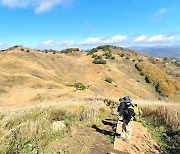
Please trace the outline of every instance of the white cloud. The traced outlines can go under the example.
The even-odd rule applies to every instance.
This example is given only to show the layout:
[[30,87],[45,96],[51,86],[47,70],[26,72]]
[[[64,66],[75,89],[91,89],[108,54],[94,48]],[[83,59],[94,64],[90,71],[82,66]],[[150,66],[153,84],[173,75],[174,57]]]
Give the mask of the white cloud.
[[166,14],[170,11],[168,9],[164,8],[160,9],[154,14],[157,15],[161,15]]
[[87,39],[83,42],[80,44],[85,45],[97,44],[101,42],[101,38],[89,38]]
[[116,43],[120,43],[126,40],[127,38],[127,36],[123,35],[119,35],[115,36],[106,38],[97,37],[99,38],[89,38],[82,42],[81,44],[84,45],[89,45],[104,44],[109,44]]
[[47,40],[49,41],[45,41],[41,43],[42,46],[46,46],[47,47],[55,45],[53,41],[51,40]]
[[165,42],[172,41],[174,38],[174,36],[158,35],[156,36],[151,37],[146,41],[151,43],[156,42]]
[[75,44],[75,42],[70,40],[71,41],[62,41],[61,40],[60,45],[65,46],[70,46]]
[[25,7],[29,4],[30,0],[0,0],[1,4],[7,6],[11,8],[17,8],[15,7],[24,8]]
[[0,43],[0,51],[2,49],[6,49],[8,46],[6,44]]
[[138,36],[138,37],[134,39],[134,42],[142,42],[147,40],[147,36],[145,35],[140,35],[142,36]]
[[119,43],[125,41],[127,38],[127,36],[123,35],[117,35],[119,36],[114,36],[107,39],[105,39],[104,38],[103,43],[107,44],[105,43]]
[[44,12],[45,11],[50,10],[53,6],[64,2],[64,0],[42,0],[39,4],[37,8],[35,9],[36,13]]
[[165,14],[170,13],[168,12],[172,11],[165,8],[163,8],[159,9],[156,13],[153,14],[152,19],[153,22],[160,22]]
[[58,5],[68,5],[72,3],[74,1],[72,0],[0,0],[0,3],[5,6],[12,8],[24,8],[31,7],[35,8],[35,12],[38,13],[39,13],[50,10],[51,9],[55,6]]
[[[47,40],[43,42],[35,44],[31,44],[31,47],[41,49],[56,49],[58,50],[71,47],[77,47],[83,49],[88,49],[101,45],[106,45],[106,44],[126,47],[135,46],[148,46],[167,45],[180,45],[180,39],[179,34],[177,37],[176,35],[160,34],[161,35],[149,36],[146,35],[134,36],[118,35],[110,37],[96,37],[88,38],[84,40],[80,41],[71,40],[57,41],[59,40],[54,41],[50,40]],[[2,45],[0,42],[0,49],[4,49],[8,47],[8,46],[12,46],[12,44],[6,44],[2,42]],[[26,46],[25,43],[24,46]]]

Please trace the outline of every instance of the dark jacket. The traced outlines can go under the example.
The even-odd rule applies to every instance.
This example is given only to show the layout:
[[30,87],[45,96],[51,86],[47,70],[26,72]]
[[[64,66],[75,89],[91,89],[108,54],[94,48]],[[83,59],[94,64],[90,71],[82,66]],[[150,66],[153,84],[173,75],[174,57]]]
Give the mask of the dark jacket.
[[120,116],[123,116],[123,111],[125,107],[125,103],[123,102],[121,102],[117,109],[117,113],[118,112]]
[[123,118],[126,122],[127,125],[130,121],[132,117],[133,118],[135,115],[132,103],[131,105],[125,105],[125,106],[123,114]]

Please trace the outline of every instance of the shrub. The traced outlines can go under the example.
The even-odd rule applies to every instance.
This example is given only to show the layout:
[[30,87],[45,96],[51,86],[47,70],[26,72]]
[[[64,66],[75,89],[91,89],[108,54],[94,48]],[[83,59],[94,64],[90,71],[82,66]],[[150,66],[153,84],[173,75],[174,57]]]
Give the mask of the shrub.
[[95,53],[96,52],[98,52],[98,49],[96,48],[91,49],[88,53],[88,55],[91,55]]
[[93,54],[92,57],[93,58],[97,57],[97,54]]
[[62,53],[69,53],[73,51],[69,49],[65,49],[60,52]]
[[67,49],[61,50],[61,53],[70,53],[74,51],[80,51],[79,48],[69,48]]
[[144,60],[142,59],[138,59],[138,62],[142,62]]
[[113,79],[109,77],[104,79],[106,80],[105,81],[109,83],[112,83],[113,81]]
[[104,51],[110,51],[111,52],[110,46],[111,47],[110,45],[106,45],[104,46],[100,46],[96,48],[98,49],[102,49]]
[[123,52],[120,56],[123,57],[125,56]]
[[29,48],[27,51],[26,49],[26,52],[30,52]]
[[106,60],[100,59],[94,59],[93,63],[96,64],[106,64]]
[[112,52],[110,51],[104,51],[106,52],[102,55],[105,56],[106,59],[108,59],[112,58]]
[[114,56],[110,58],[113,60],[116,58]]
[[85,90],[86,88],[86,86],[81,83],[75,83],[74,86],[77,90]]
[[96,57],[98,58],[96,59],[102,59],[102,56],[100,55]]

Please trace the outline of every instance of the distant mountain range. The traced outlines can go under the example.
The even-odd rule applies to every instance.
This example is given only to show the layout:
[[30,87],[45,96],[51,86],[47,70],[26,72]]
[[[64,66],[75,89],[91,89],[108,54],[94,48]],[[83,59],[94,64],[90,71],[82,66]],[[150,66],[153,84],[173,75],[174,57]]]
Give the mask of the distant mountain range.
[[133,46],[135,47],[130,47],[132,48],[142,53],[143,53],[147,54],[151,56],[163,57],[167,57],[178,58],[179,60],[180,56],[180,46],[157,46],[149,47]]

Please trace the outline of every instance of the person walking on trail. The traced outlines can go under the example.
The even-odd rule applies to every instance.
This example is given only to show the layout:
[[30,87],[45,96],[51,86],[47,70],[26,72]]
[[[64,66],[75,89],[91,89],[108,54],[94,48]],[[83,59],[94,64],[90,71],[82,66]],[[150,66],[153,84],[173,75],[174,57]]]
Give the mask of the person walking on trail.
[[123,118],[122,121],[123,121],[122,126],[122,131],[120,135],[121,136],[117,136],[118,138],[122,138],[124,140],[122,141],[127,141],[131,139],[132,129],[133,118],[135,114],[134,111],[133,104],[131,102],[133,101],[128,97],[130,96],[125,96],[125,97],[120,99],[121,103],[121,108],[119,113],[122,117]]

